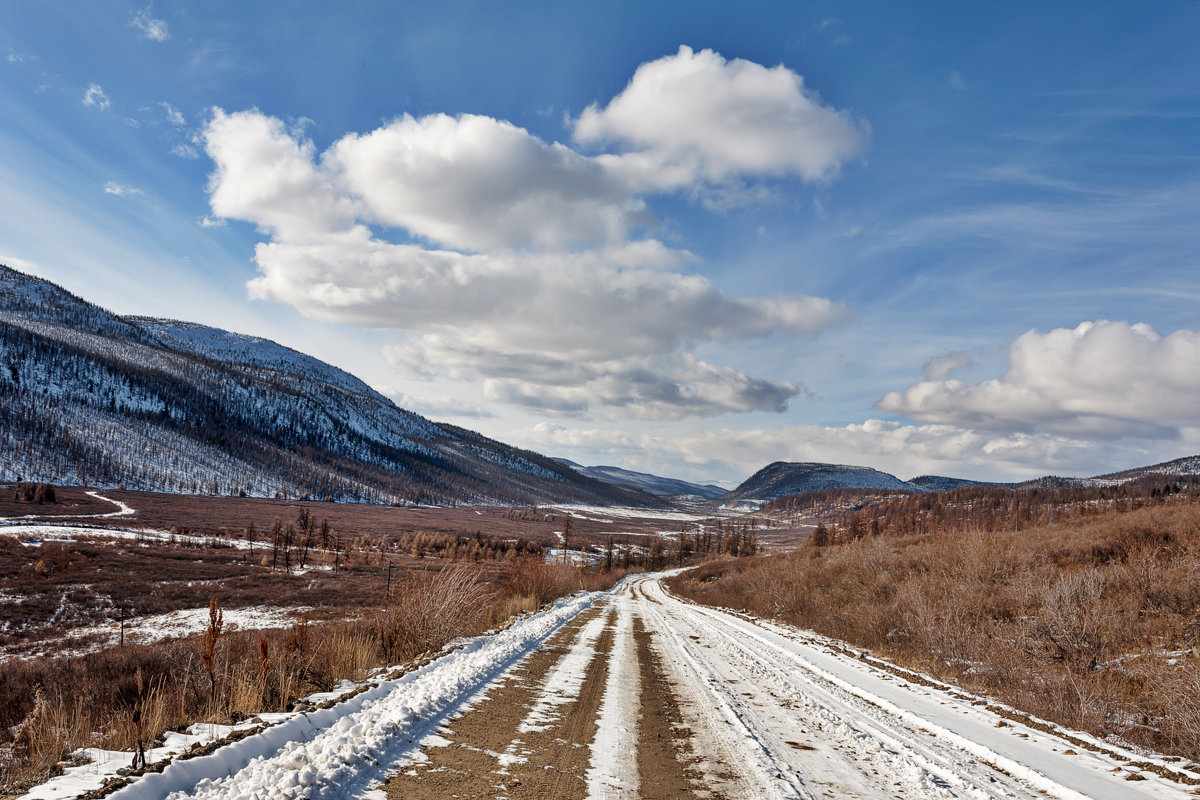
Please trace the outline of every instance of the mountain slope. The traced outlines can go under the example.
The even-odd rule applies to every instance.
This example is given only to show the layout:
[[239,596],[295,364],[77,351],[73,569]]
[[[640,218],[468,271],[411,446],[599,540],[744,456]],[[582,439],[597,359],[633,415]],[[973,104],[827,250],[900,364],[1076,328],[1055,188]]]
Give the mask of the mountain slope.
[[774,462],[761,469],[733,490],[718,498],[723,503],[742,501],[769,501],[790,495],[819,490],[836,489],[879,489],[921,492],[928,492],[928,488],[912,483],[903,481],[892,475],[867,467],[808,462]]
[[662,501],[645,493],[596,481],[537,453],[523,451],[454,426],[440,425],[400,408],[346,372],[270,341],[188,323],[113,315],[52,284],[0,266],[0,480],[30,479],[162,491],[279,496],[382,502],[540,502],[555,501],[662,506]]
[[1200,455],[1193,455],[1147,466],[1129,469],[1118,472],[1095,476],[1089,480],[1110,483],[1115,482],[1122,483],[1146,477],[1157,475],[1169,476],[1174,475],[1193,475],[1200,474]]
[[1089,477],[1073,477],[1045,476],[1011,485],[1017,489],[1027,489],[1032,488],[1052,490],[1056,489],[1091,488],[1118,485],[1155,476],[1191,476],[1200,474],[1200,455],[1193,455],[1155,464]]
[[929,491],[937,492],[946,491],[969,486],[985,485],[996,486],[1005,486],[1009,484],[995,483],[935,475],[922,475],[910,479],[908,483],[921,487]]
[[662,497],[697,496],[703,499],[712,499],[726,493],[725,489],[716,485],[697,484],[677,479],[663,477],[651,474],[629,470],[614,466],[596,466],[586,467],[564,459],[555,459],[582,474],[607,483],[639,490]]

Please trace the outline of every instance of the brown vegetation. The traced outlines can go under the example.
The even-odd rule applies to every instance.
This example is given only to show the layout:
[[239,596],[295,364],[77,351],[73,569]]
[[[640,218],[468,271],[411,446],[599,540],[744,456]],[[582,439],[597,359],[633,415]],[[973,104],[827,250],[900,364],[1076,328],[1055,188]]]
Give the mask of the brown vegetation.
[[43,483],[18,483],[13,488],[13,500],[18,503],[35,503],[39,505],[56,502],[56,494],[54,485]]
[[[1038,504],[1032,494],[976,489],[945,494],[964,502],[939,507],[926,495],[889,499],[872,514],[820,532],[816,542],[787,555],[710,564],[674,581],[674,589],[701,602],[742,608],[842,639],[1003,701],[1055,722],[1200,761],[1200,503],[1183,493],[1154,491],[1154,505],[1124,512],[1140,503],[1097,492],[1091,497]],[[989,496],[1003,501],[998,504],[980,503]]]

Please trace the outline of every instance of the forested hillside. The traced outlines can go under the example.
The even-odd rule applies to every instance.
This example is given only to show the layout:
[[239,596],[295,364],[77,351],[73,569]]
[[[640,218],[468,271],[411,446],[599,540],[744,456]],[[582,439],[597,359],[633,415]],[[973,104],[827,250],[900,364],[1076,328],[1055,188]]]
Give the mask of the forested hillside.
[[378,502],[555,501],[660,505],[651,495],[595,481],[537,453],[519,450],[464,429],[435,423],[402,409],[348,373],[272,342],[188,323],[116,316],[40,279],[0,266],[0,480],[30,480],[171,492],[297,497]]

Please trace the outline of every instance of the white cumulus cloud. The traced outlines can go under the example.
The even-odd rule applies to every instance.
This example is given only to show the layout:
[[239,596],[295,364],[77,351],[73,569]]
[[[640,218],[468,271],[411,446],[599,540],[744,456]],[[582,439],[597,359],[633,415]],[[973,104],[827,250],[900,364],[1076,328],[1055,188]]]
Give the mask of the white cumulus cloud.
[[335,144],[323,159],[347,191],[361,199],[364,216],[371,221],[402,227],[423,238],[450,247],[477,250],[621,241],[632,226],[649,219],[644,204],[627,184],[599,163],[560,144],[548,144],[510,123],[479,115],[450,116],[437,114],[417,119],[406,115],[382,128],[363,135],[348,135]]
[[927,362],[923,368],[924,377],[928,380],[942,380],[958,369],[971,365],[973,361],[969,353],[957,351],[944,356],[934,358]]
[[[385,351],[390,360],[415,374],[479,381],[487,398],[557,413],[598,411],[619,416],[666,418],[754,410],[781,411],[801,389],[792,381],[757,376],[698,358],[696,347],[783,335],[810,336],[844,319],[845,310],[830,300],[800,295],[733,297],[696,272],[695,256],[648,236],[656,224],[647,200],[656,193],[686,191],[699,198],[711,182],[736,180],[744,192],[754,179],[791,174],[824,180],[863,145],[864,125],[820,104],[796,73],[684,50],[639,69],[629,87],[605,109],[590,108],[575,128],[580,138],[621,140],[621,151],[587,155],[563,143],[547,142],[508,122],[478,115],[402,116],[370,132],[347,134],[320,153],[301,131],[255,109],[230,114],[216,108],[204,129],[203,146],[215,165],[208,188],[213,217],[251,221],[265,234],[254,255],[261,274],[248,285],[252,296],[291,304],[314,318],[406,331],[405,341]],[[676,76],[675,95],[659,103],[692,118],[689,139],[640,140],[622,129],[627,103],[637,103],[646,81],[677,62],[691,78]],[[712,81],[718,112],[701,107],[697,81]],[[753,134],[752,152],[728,137]],[[747,121],[742,129],[725,117],[735,112]]]
[[1102,321],[1080,323],[1075,329],[1056,329],[1043,334],[1034,329],[1018,337],[1008,348],[1008,370],[1002,377],[973,384],[927,372],[926,379],[901,392],[888,392],[876,406],[921,422],[950,424],[991,431],[1038,431],[1093,439],[1140,438],[1177,438],[1185,428],[1200,426],[1200,331],[1179,330],[1163,336],[1147,325]]
[[781,65],[770,68],[742,59],[727,60],[710,49],[696,52],[683,45],[677,54],[640,65],[625,89],[605,106],[590,105],[575,122],[574,137],[582,143],[614,143],[626,150],[622,160],[645,169],[645,180],[690,183],[698,178],[720,182],[741,174],[796,175],[808,180],[825,181],[835,176],[843,164],[861,153],[868,137],[868,125],[849,113],[823,105],[818,94],[805,86],[803,77]]

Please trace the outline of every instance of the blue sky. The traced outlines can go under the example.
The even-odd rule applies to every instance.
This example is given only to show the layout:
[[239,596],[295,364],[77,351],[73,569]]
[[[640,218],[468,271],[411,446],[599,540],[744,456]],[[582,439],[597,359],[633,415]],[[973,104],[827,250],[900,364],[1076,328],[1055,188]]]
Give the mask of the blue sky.
[[0,8],[0,257],[119,312],[183,318],[266,336],[345,367],[412,409],[557,456],[732,483],[773,459],[861,463],[909,476],[929,472],[987,478],[1094,473],[1200,452],[1200,263],[1200,2],[1008,4],[754,3],[732,11],[720,3],[495,4],[68,2],[13,0]]

